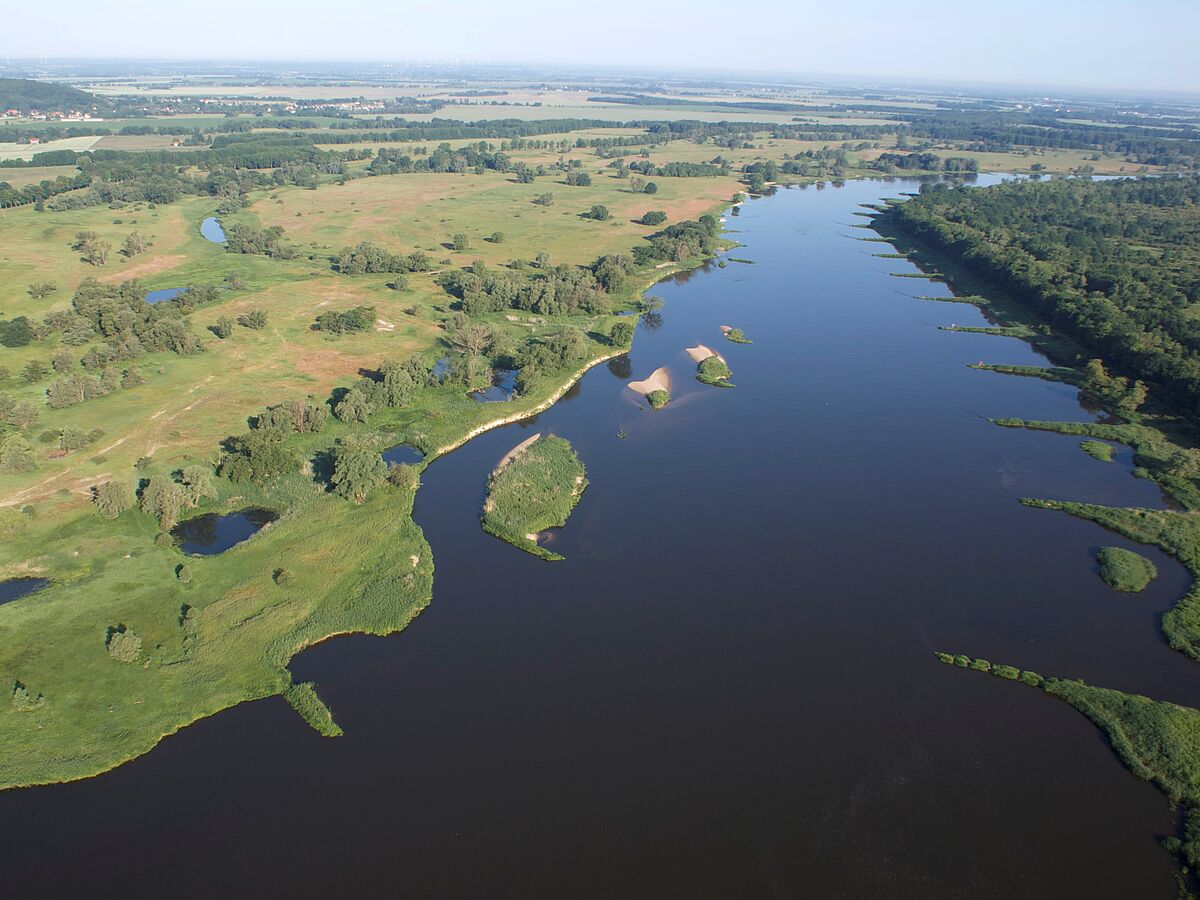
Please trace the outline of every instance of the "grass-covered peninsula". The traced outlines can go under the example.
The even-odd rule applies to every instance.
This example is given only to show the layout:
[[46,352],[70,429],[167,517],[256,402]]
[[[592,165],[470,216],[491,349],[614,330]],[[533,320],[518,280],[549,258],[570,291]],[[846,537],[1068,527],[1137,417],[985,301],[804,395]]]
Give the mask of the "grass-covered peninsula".
[[537,544],[540,534],[548,529],[563,526],[588,485],[584,466],[567,439],[552,435],[538,436],[514,448],[490,475],[482,519],[483,530],[545,560],[560,560],[565,558]]

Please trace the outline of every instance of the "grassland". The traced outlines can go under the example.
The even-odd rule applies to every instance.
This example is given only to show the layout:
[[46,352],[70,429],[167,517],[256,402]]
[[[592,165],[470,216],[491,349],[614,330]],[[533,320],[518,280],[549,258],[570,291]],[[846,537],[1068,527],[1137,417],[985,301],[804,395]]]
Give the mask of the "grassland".
[[568,441],[560,437],[549,435],[538,438],[503,461],[490,477],[482,519],[483,530],[524,550],[547,560],[562,560],[561,555],[545,549],[537,543],[537,537],[547,529],[563,526],[588,485],[584,467]]
[[[733,179],[663,179],[656,197],[637,196],[605,170],[588,189],[544,180],[523,186],[500,174],[376,176],[309,190],[290,187],[250,194],[250,207],[224,221],[283,226],[302,254],[291,261],[231,253],[199,235],[198,223],[215,210],[215,200],[193,197],[170,205],[37,212],[32,206],[0,211],[0,308],[5,319],[67,309],[75,289],[88,276],[114,283],[136,278],[148,288],[236,284],[191,314],[191,330],[203,337],[204,351],[190,356],[153,352],[134,361],[146,383],[63,409],[45,406],[46,380],[30,384],[17,374],[31,359],[47,363],[58,347],[42,341],[0,351],[7,374],[0,389],[40,407],[33,435],[75,428],[99,434],[89,447],[63,455],[34,440],[36,471],[0,474],[0,523],[9,533],[0,548],[0,578],[39,572],[53,580],[50,588],[0,607],[0,680],[45,698],[39,706],[0,706],[0,787],[62,781],[94,775],[134,757],[192,721],[247,700],[282,694],[320,733],[335,735],[338,727],[311,686],[293,684],[287,661],[307,645],[348,631],[384,634],[403,628],[430,600],[434,560],[410,515],[414,487],[384,486],[359,507],[327,492],[320,470],[330,445],[360,427],[331,419],[322,432],[288,439],[305,466],[262,486],[215,479],[216,491],[185,516],[261,505],[277,511],[279,519],[249,540],[218,556],[189,559],[160,535],[157,521],[135,508],[105,520],[90,501],[94,484],[166,476],[188,465],[213,466],[224,437],[246,431],[247,419],[269,403],[301,397],[319,403],[387,360],[419,354],[429,362],[445,354],[453,300],[436,282],[437,273],[411,274],[404,290],[390,289],[391,275],[344,276],[332,270],[330,256],[346,245],[370,238],[396,252],[426,249],[432,259],[464,267],[479,258],[494,266],[547,251],[555,263],[587,264],[603,253],[626,252],[654,230],[631,221],[649,208],[665,209],[671,222],[720,209],[738,187]],[[551,403],[592,364],[616,353],[606,337],[615,315],[539,316],[509,311],[479,318],[516,347],[576,325],[587,336],[584,356],[503,405],[477,403],[451,383],[421,387],[408,405],[374,414],[367,428],[421,448],[429,461],[489,427],[529,415]],[[71,245],[79,231],[93,231],[116,248],[135,230],[150,239],[151,249],[128,260],[115,251],[104,268],[89,266]],[[334,337],[312,328],[320,312],[374,305],[376,327]],[[622,309],[653,281],[698,259],[638,270],[615,300]],[[122,627],[140,637],[143,649],[132,664],[111,657],[105,635]],[[219,341],[209,327],[256,309],[268,314],[265,329],[238,328]],[[594,222],[578,214],[599,201],[615,212],[613,222]],[[59,289],[41,300],[29,296],[27,285],[50,279]],[[439,245],[463,231],[474,247],[462,254]],[[553,190],[555,206],[535,206],[532,197]],[[483,238],[504,231],[501,245]],[[186,560],[190,579],[175,575]]]

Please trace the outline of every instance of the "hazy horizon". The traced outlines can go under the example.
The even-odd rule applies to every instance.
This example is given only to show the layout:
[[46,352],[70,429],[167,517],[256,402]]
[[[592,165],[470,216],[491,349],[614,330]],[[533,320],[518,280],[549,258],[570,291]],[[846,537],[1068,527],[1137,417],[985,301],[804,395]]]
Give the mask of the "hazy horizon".
[[152,6],[144,0],[115,0],[101,9],[82,0],[62,0],[56,7],[57,28],[46,29],[44,12],[25,5],[9,10],[0,53],[7,58],[333,62],[351,61],[408,64],[559,66],[756,73],[765,75],[927,81],[958,84],[1046,86],[1076,89],[1196,93],[1200,88],[1200,57],[1191,46],[1200,30],[1200,5],[1170,0],[1146,0],[1132,16],[1125,5],[1107,0],[1045,4],[1013,0],[1003,14],[932,0],[896,13],[894,4],[866,0],[855,7],[854,22],[827,5],[748,0],[735,9],[707,0],[647,5],[615,0],[594,15],[581,15],[544,0],[527,0],[501,16],[479,0],[463,0],[452,8],[426,0],[397,9],[377,0],[350,0],[332,11],[309,0],[264,0],[253,7],[227,0],[208,1],[201,16],[190,10]]

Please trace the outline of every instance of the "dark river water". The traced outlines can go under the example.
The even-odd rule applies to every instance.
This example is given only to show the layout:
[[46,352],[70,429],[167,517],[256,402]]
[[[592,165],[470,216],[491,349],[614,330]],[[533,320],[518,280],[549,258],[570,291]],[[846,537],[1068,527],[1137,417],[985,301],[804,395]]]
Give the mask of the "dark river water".
[[[968,370],[967,362],[1037,364],[1043,360],[1019,340],[937,331],[938,324],[984,324],[977,309],[912,299],[944,287],[888,274],[913,270],[908,261],[874,258],[888,246],[860,241],[858,205],[918,188],[914,180],[791,190],[750,202],[728,223],[754,265],[713,266],[654,288],[665,301],[657,328],[640,325],[629,365],[635,379],[668,365],[674,401],[662,412],[645,410],[625,387],[620,364],[596,367],[564,400],[534,421],[493,431],[429,466],[414,511],[437,559],[433,603],[406,632],[389,638],[343,637],[310,650],[293,662],[297,679],[315,679],[346,735],[321,739],[280,698],[244,705],[189,727],[146,756],[96,780],[0,795],[4,875],[14,893],[137,893],[153,884],[187,896],[634,897],[1174,897],[1172,861],[1156,842],[1177,824],[1164,796],[1123,769],[1097,728],[1068,706],[1026,687],[936,663],[932,650],[949,650],[1193,705],[1200,704],[1200,669],[1166,647],[1156,621],[1188,585],[1181,566],[1150,549],[1161,575],[1141,596],[1111,592],[1096,575],[1095,548],[1131,544],[1088,523],[1018,505],[1022,495],[1161,507],[1155,485],[1132,477],[1128,450],[1108,465],[1088,458],[1073,438],[992,427],[986,416],[1089,420],[1069,386]],[[477,523],[487,474],[505,451],[536,430],[570,438],[587,466],[590,488],[552,545],[567,561],[548,564],[484,534]],[[701,386],[683,349],[703,341],[727,357],[737,389]],[[723,342],[719,325],[741,327],[754,345]]]

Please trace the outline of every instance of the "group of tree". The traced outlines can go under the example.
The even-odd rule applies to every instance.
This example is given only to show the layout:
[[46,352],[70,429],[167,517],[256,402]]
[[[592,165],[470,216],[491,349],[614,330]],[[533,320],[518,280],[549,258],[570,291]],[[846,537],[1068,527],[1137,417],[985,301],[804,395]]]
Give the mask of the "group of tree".
[[954,190],[941,185],[924,187],[919,197],[887,209],[878,224],[887,233],[906,233],[952,256],[972,272],[996,284],[1084,346],[1123,381],[1116,382],[1101,366],[1092,375],[1095,395],[1122,408],[1139,399],[1137,380],[1159,387],[1187,409],[1200,413],[1200,320],[1193,314],[1200,299],[1200,226],[1193,211],[1200,205],[1200,177],[1099,181],[1073,179]]
[[335,261],[334,266],[340,273],[350,275],[394,273],[408,273],[428,271],[431,266],[428,257],[420,250],[407,255],[392,253],[370,241],[363,241],[353,247],[345,247]]
[[328,311],[318,316],[315,322],[315,329],[328,333],[337,335],[368,330],[376,323],[376,306],[359,306],[343,311]]
[[294,246],[283,241],[284,230],[280,225],[260,229],[236,223],[224,228],[226,239],[226,251],[233,253],[263,255],[279,259],[296,259],[300,253]]

